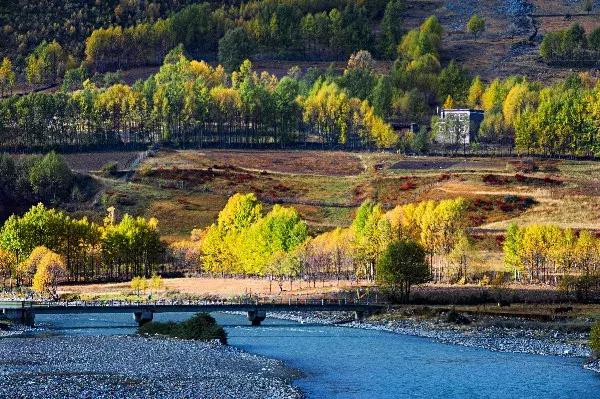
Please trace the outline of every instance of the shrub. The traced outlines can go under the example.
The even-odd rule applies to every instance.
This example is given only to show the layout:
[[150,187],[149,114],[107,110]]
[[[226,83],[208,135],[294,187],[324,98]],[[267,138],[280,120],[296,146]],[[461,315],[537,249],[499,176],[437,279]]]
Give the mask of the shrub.
[[522,174],[518,173],[514,175],[516,182],[524,182],[528,179]]
[[505,273],[503,272],[497,272],[493,278],[490,283],[492,287],[501,287],[504,285],[505,281]]
[[151,166],[147,164],[143,164],[138,167],[137,172],[140,176],[148,176],[151,174],[152,170]]
[[107,176],[111,176],[116,174],[118,170],[118,163],[114,161],[110,161],[102,166],[100,172],[101,170],[102,175]]
[[590,347],[596,356],[600,356],[600,321],[595,323],[591,330],[590,335],[589,343]]
[[218,325],[213,317],[206,313],[197,313],[191,319],[179,323],[171,322],[162,323],[160,322],[151,322],[141,326],[138,330],[139,334],[146,335],[160,335],[184,339],[208,341],[217,339],[223,344],[227,344],[227,337],[226,333],[222,327]]
[[447,322],[456,324],[461,325],[466,325],[471,323],[471,320],[467,317],[462,314],[457,312],[453,309],[452,309],[448,312],[447,317]]

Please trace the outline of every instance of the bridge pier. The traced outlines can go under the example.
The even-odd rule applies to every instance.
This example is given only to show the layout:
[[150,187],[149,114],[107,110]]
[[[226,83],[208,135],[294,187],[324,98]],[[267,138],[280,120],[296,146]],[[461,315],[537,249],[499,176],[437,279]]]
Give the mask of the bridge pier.
[[366,315],[365,316],[365,311],[361,310],[358,310],[354,311],[354,317],[355,321],[362,322],[364,319]]
[[34,327],[35,319],[35,313],[31,309],[19,308],[3,308],[2,311],[3,317],[11,321],[25,325],[30,327]]
[[134,320],[139,324],[137,325],[141,326],[153,320],[153,311],[149,310],[140,310],[142,311],[138,311],[134,312]]
[[265,310],[261,310],[255,309],[257,310],[249,310],[247,313],[248,320],[251,322],[252,326],[260,326],[261,322],[265,320],[266,316],[266,312]]

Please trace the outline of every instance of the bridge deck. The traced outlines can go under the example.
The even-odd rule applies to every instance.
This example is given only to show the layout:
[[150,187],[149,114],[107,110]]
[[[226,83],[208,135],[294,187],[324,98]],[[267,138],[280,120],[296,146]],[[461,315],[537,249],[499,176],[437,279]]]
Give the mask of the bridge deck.
[[351,311],[375,311],[386,307],[382,304],[335,301],[313,300],[315,301],[290,301],[286,303],[275,303],[271,302],[257,303],[222,303],[200,302],[175,303],[153,302],[96,302],[92,303],[84,302],[38,302],[14,301],[0,302],[0,310],[7,309],[25,309],[37,314],[66,314],[89,313],[130,313],[142,310],[148,310],[155,313],[166,312],[188,312],[193,313],[202,312],[246,311],[261,310],[273,312],[308,311],[312,312],[319,311],[334,312]]

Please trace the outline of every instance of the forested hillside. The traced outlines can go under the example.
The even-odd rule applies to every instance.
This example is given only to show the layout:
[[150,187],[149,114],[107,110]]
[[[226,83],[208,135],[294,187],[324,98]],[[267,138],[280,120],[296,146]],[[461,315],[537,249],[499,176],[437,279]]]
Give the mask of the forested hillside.
[[[72,53],[79,56],[83,54],[85,40],[94,29],[114,24],[129,26],[143,22],[156,20],[182,8],[188,4],[194,3],[193,0],[45,0],[38,1],[25,0],[5,0],[0,3],[0,24],[3,28],[0,32],[0,50],[3,55],[14,57],[18,62],[23,61],[25,56],[41,42],[56,40]],[[218,2],[218,4],[226,4],[230,2]]]
[[[86,39],[95,36],[90,45],[98,39],[99,47],[89,46],[92,54],[99,48],[103,51],[116,51],[125,44],[135,46],[136,42],[160,37],[164,44],[183,43],[193,58],[216,59],[220,40],[230,31],[229,41],[261,59],[281,59],[305,61],[344,59],[352,52],[362,49],[370,50],[377,59],[395,58],[395,48],[402,33],[417,26],[428,16],[436,15],[444,29],[442,61],[454,59],[488,80],[513,74],[523,74],[531,78],[553,80],[564,76],[573,65],[548,65],[540,55],[540,46],[545,34],[566,29],[576,22],[590,34],[600,24],[595,1],[528,0],[484,0],[480,1],[434,0],[406,0],[389,3],[384,0],[288,0],[284,1],[260,0],[241,2],[234,0],[225,2],[189,0],[76,0],[56,1],[4,0],[0,6],[0,56],[7,56],[20,68],[25,68],[26,58],[42,43],[56,40],[77,62],[90,58],[86,50]],[[95,66],[102,68],[124,68],[143,63],[160,64],[161,58],[146,54],[140,58],[133,50],[111,65],[101,58]],[[467,22],[475,14],[485,19],[484,29],[475,33],[467,30]],[[156,44],[145,42],[137,44],[151,53]],[[101,49],[108,37],[113,47]]]

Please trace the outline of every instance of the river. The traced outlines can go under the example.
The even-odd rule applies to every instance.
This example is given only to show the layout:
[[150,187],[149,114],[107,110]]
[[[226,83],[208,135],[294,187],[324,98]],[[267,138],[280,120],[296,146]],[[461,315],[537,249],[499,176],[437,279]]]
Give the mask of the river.
[[[307,398],[442,398],[559,398],[600,399],[600,375],[581,368],[584,359],[496,352],[440,343],[427,339],[372,330],[298,323],[284,320],[266,319],[261,327],[251,327],[242,315],[214,314],[215,318],[227,329],[229,343],[248,352],[282,360],[305,375],[294,383],[306,393]],[[132,334],[137,330],[131,316],[127,314],[91,314],[87,315],[37,315],[37,325],[65,335]],[[156,314],[155,321],[178,320],[186,319],[190,314]]]

